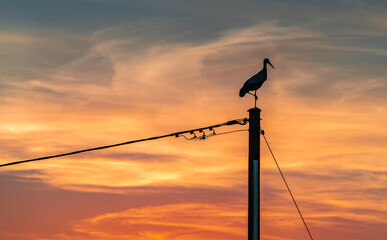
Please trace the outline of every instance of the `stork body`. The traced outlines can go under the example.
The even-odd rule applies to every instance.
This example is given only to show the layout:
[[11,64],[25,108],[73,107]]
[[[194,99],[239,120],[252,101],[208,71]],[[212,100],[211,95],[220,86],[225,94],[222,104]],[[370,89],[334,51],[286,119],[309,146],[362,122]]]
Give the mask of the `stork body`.
[[[248,93],[250,94],[255,96],[255,99],[257,99],[256,92],[262,85],[267,79],[267,64],[274,68],[272,64],[270,63],[269,59],[265,58],[263,62],[263,69],[246,81],[243,86],[240,90],[239,95],[240,97],[244,97],[246,93]],[[253,94],[249,93],[250,91],[255,91],[255,93]]]

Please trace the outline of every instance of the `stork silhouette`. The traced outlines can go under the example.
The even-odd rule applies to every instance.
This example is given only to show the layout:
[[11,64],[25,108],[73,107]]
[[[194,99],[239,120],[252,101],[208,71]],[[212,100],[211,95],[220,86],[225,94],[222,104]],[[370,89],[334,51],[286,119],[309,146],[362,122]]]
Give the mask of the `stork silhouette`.
[[[258,98],[256,94],[256,92],[262,85],[267,79],[267,69],[266,65],[269,64],[274,70],[274,66],[271,64],[269,59],[265,58],[263,62],[263,69],[253,76],[246,81],[243,86],[240,90],[239,95],[240,97],[244,97],[246,93],[247,93],[254,96],[255,98],[255,108],[256,106],[256,102]],[[255,91],[253,95],[250,91]]]

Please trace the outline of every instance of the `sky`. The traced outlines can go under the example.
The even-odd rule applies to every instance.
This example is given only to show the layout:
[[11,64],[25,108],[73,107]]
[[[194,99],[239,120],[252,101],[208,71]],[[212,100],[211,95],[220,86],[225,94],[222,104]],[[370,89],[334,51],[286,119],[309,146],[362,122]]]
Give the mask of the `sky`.
[[[245,81],[261,69],[264,58],[269,58],[275,69],[268,68],[268,79],[258,92],[258,106],[261,110],[262,127],[314,238],[318,240],[383,240],[387,234],[387,4],[383,1],[344,0],[334,1],[264,1],[110,0],[1,0],[0,6],[0,164],[4,163],[56,154],[203,127],[245,117],[255,102],[251,96],[239,97],[238,92]],[[204,141],[188,141],[183,138],[168,138],[43,161],[0,168],[0,239],[5,240],[194,240],[198,239],[217,240],[247,239],[247,173],[248,139],[246,131],[212,137]],[[307,233],[266,146],[261,138],[261,240],[293,240],[308,239]],[[248,125],[217,128],[217,133],[246,129]]]

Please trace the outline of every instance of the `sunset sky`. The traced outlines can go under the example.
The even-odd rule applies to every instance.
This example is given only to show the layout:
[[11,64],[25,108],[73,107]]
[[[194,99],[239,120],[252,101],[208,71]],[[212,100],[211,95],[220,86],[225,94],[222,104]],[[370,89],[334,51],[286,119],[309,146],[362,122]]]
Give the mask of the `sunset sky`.
[[[386,240],[387,231],[387,2],[380,0],[277,1],[139,0],[0,0],[0,164],[144,138],[212,125],[248,116],[247,110],[255,105],[252,96],[238,97],[238,91],[246,80],[261,69],[263,59],[268,57],[276,69],[268,68],[268,80],[258,92],[263,128],[315,240]],[[43,161],[0,168],[0,240],[247,240],[247,175],[248,135],[246,131],[209,138],[205,141],[187,141],[183,138],[169,138]],[[261,140],[261,240],[300,240],[309,238],[267,148]],[[217,128],[218,133],[248,128],[247,125]]]

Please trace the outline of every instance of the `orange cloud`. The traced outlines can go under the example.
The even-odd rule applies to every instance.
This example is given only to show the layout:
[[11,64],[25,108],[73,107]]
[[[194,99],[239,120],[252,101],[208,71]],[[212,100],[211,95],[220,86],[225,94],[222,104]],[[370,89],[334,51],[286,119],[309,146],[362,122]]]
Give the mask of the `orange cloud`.
[[[262,125],[294,193],[314,232],[320,237],[326,231],[336,232],[338,225],[348,230],[361,223],[385,224],[386,206],[384,181],[386,177],[386,120],[385,98],[378,95],[385,90],[385,76],[366,77],[362,69],[344,68],[326,62],[310,61],[315,57],[354,49],[338,44],[328,46],[319,40],[322,35],[301,28],[279,26],[274,21],[244,29],[229,31],[217,39],[200,43],[174,43],[163,44],[151,42],[136,52],[136,40],[129,37],[109,39],[112,33],[127,29],[124,25],[96,33],[92,36],[94,44],[83,56],[42,76],[22,82],[7,82],[12,94],[1,99],[7,103],[1,106],[0,130],[3,162],[59,153],[195,128],[247,116],[246,110],[252,106],[252,99],[239,99],[236,93],[243,81],[260,69],[262,56],[269,56],[277,70],[270,70],[269,79],[259,93],[259,105],[262,109]],[[39,169],[43,173],[27,175],[57,188],[75,191],[125,194],[143,192],[142,188],[152,187],[153,193],[167,188],[218,188],[241,189],[247,184],[247,133],[239,133],[215,137],[204,142],[191,142],[173,138],[131,145],[109,150],[13,167],[8,169],[28,170]],[[239,239],[245,236],[246,214],[243,206],[194,203],[188,204],[167,204],[160,206],[147,206],[75,221],[74,228],[87,239]],[[262,234],[265,239],[296,239],[304,237],[304,230],[262,141]],[[104,66],[112,71],[104,76],[105,68],[89,70],[97,57],[104,57]],[[71,235],[63,233],[51,239],[72,239]],[[240,128],[223,128],[217,132],[232,130]],[[245,196],[241,194],[236,197],[242,202]],[[99,79],[87,76],[90,71]],[[375,52],[365,49],[357,49],[361,52]]]
[[134,239],[138,240],[143,239],[196,239],[200,238],[213,239],[239,239],[246,236],[246,231],[245,227],[246,221],[246,212],[242,206],[219,205],[186,203],[188,204],[178,204],[149,207],[134,209],[130,209],[123,212],[111,213],[102,215],[76,223],[74,226],[74,230],[79,233],[83,233],[94,239]]

